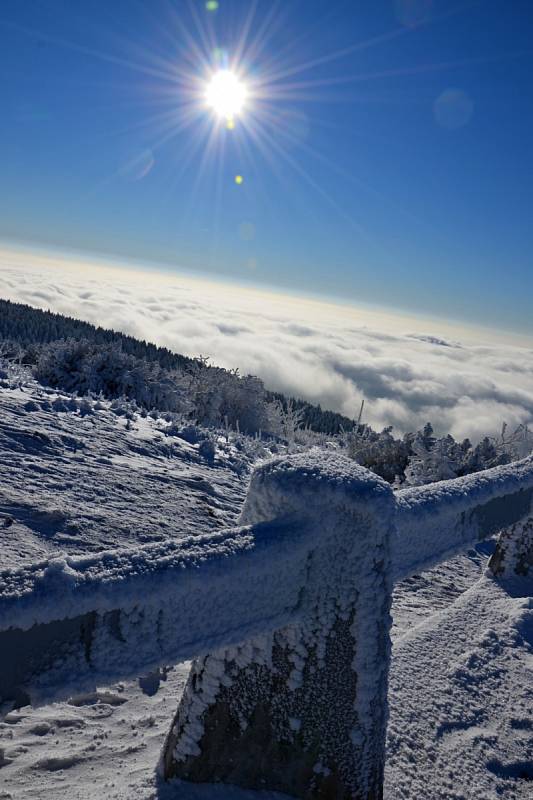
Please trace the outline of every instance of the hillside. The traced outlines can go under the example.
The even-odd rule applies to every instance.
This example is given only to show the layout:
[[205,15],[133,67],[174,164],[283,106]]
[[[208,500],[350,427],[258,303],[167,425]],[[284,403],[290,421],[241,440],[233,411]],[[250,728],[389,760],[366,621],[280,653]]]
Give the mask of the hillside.
[[201,532],[233,522],[244,497],[247,473],[252,459],[234,443],[217,442],[212,459],[201,455],[203,438],[192,444],[184,438],[188,432],[186,427],[181,435],[167,435],[169,425],[164,421],[132,414],[126,404],[80,400],[31,382],[23,388],[0,389],[0,451],[3,463],[10,466],[3,471],[0,499],[0,542],[4,566],[36,560],[56,553],[87,553],[115,547],[160,541],[171,535],[178,538],[182,533]]
[[[16,303],[0,298],[0,342],[4,340],[4,349],[18,350],[23,363],[34,364],[43,345],[62,340],[87,341],[100,348],[104,346],[118,348],[122,353],[153,365],[157,364],[164,372],[182,371],[192,375],[207,364],[200,359],[192,359],[153,344],[113,330],[96,326],[78,319]],[[342,430],[352,430],[355,421],[335,412],[329,411],[300,399],[293,399],[300,413],[301,425],[319,433],[337,434]],[[286,405],[288,399],[279,393],[267,392],[266,399],[271,402],[277,401]],[[216,370],[219,382],[222,374],[227,381],[233,374],[220,368]]]

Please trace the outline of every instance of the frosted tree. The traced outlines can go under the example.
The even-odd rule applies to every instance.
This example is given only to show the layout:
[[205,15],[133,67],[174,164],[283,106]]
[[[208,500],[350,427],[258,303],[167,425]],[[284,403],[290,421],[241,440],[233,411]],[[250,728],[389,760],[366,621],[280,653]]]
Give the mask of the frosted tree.
[[405,470],[405,484],[412,486],[416,486],[453,478],[457,476],[460,465],[459,453],[461,448],[450,435],[439,439],[434,439],[429,433],[427,425],[422,432],[417,433],[411,445],[412,452]]
[[469,449],[464,455],[461,474],[468,474],[476,472],[496,466],[507,463],[511,460],[509,456],[497,447],[495,440],[490,437],[485,437],[474,447]]
[[303,410],[297,407],[293,398],[289,398],[284,402],[277,400],[274,405],[277,413],[277,420],[278,434],[290,443],[294,443],[296,437],[297,431],[301,429],[303,424]]
[[410,452],[410,438],[396,439],[392,434],[392,427],[388,427],[379,433],[372,430],[369,426],[358,424],[354,430],[344,434],[342,441],[347,451],[347,455],[354,460],[392,483],[397,479],[403,479],[404,472]]
[[519,424],[512,432],[508,433],[508,425],[504,421],[499,438],[494,440],[495,446],[499,453],[507,455],[510,460],[516,460],[527,457],[533,452],[533,431],[529,428],[528,424]]

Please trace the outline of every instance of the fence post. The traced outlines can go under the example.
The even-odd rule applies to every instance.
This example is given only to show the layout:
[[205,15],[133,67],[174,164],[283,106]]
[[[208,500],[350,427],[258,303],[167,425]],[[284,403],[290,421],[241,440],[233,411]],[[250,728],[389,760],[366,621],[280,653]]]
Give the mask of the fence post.
[[495,577],[512,579],[518,576],[527,577],[533,570],[533,515],[516,522],[501,532],[494,552],[489,560],[488,567]]
[[390,537],[394,519],[394,501],[391,489],[384,481],[345,458],[310,453],[273,460],[255,471],[241,520],[245,524],[292,516],[310,526],[310,548],[304,571],[295,577],[300,587],[299,617],[296,623],[235,647],[204,655],[193,663],[189,679],[162,754],[161,769],[166,780],[175,777],[196,782],[221,782],[248,788],[276,790],[296,797],[344,800],[378,800],[382,795],[387,702],[391,584],[390,571]]

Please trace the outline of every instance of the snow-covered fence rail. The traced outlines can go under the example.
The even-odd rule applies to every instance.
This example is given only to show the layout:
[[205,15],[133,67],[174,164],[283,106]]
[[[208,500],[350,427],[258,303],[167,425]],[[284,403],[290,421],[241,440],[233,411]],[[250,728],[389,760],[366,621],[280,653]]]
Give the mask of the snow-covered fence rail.
[[301,798],[356,798],[374,800],[381,797],[387,708],[386,695],[389,658],[389,609],[393,582],[455,553],[476,541],[529,516],[533,491],[533,459],[464,478],[394,494],[385,482],[346,459],[310,453],[274,460],[255,471],[241,518],[242,527],[128,551],[49,561],[0,574],[0,699],[34,702],[140,673],[160,665],[195,657],[188,683],[165,746],[161,767],[164,776],[276,789]]
[[[5,698],[12,691],[25,686],[32,702],[63,696],[76,687],[138,675],[141,670],[192,658],[205,649],[239,641],[271,626],[278,627],[288,622],[297,600],[296,573],[305,560],[308,546],[298,520],[274,521],[269,524],[237,527],[214,534],[150,545],[136,550],[112,551],[89,556],[58,558],[1,573],[0,600],[0,698]],[[276,594],[272,591],[275,582],[281,588]]]
[[473,543],[493,535],[529,515],[533,496],[533,457],[518,462],[462,477],[404,490],[396,494],[397,505],[395,530],[391,539],[393,580],[397,581],[430,567],[466,549]]

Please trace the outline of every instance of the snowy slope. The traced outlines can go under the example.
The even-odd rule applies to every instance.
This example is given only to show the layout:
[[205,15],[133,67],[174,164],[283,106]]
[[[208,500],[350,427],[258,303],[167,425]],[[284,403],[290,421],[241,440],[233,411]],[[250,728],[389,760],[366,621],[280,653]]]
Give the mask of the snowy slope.
[[35,710],[27,708],[9,714],[5,722],[0,724],[0,745],[4,754],[0,762],[0,798],[18,800],[120,800],[174,800],[179,797],[183,800],[244,800],[254,798],[266,800],[277,796],[271,793],[248,792],[225,788],[166,785],[158,783],[154,773],[164,739],[188,673],[188,664],[170,669],[158,686],[158,675],[146,676],[137,683],[124,683],[93,695],[81,695],[66,703],[55,704]]
[[394,644],[390,688],[391,715],[389,724],[386,793],[391,800],[430,798],[437,800],[495,800],[502,797],[512,800],[531,798],[533,774],[533,606],[530,581],[518,580],[513,594],[492,578],[484,576],[446,610],[428,618],[426,622],[397,636]]
[[26,387],[13,389],[0,388],[0,455],[2,470],[0,493],[0,542],[3,566],[16,566],[62,553],[79,554],[164,540],[225,527],[236,519],[246,491],[246,473],[230,467],[241,464],[233,452],[220,450],[214,467],[198,454],[199,448],[176,436],[165,436],[165,422],[137,416],[128,431],[128,422],[120,406],[114,410],[109,403],[87,404],[30,382]]
[[[496,800],[522,800],[530,796],[533,758],[531,733],[533,729],[533,615],[530,584],[522,578],[511,597],[500,584],[482,575],[489,546],[484,546],[401,583],[395,589],[393,608],[393,658],[390,689],[390,721],[385,790],[387,800]],[[0,388],[0,542],[3,564],[24,564],[54,553],[79,554],[216,530],[235,522],[247,487],[241,455],[221,442],[214,465],[207,464],[194,445],[163,433],[164,422],[138,417],[129,431],[126,419],[105,403],[88,413],[83,404],[32,383],[22,388]],[[25,708],[9,714],[0,725],[0,799],[99,800],[103,798],[151,800],[239,800],[275,797],[226,787],[162,786],[156,781],[155,766],[188,672],[186,663],[158,673],[38,709]]]

